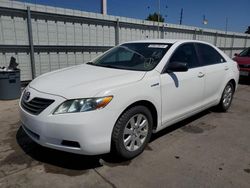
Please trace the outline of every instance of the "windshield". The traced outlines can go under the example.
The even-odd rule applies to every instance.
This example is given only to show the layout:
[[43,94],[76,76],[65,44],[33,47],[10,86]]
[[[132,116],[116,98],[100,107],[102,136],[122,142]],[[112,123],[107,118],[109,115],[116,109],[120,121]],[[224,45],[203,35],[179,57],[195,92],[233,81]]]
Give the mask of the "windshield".
[[103,55],[93,62],[89,63],[90,64],[98,66],[114,68],[130,70],[145,71],[149,71],[155,68],[167,51],[170,48],[171,44],[156,43],[128,43],[116,47],[112,49]]
[[238,55],[241,57],[250,57],[250,48],[248,48],[244,50]]

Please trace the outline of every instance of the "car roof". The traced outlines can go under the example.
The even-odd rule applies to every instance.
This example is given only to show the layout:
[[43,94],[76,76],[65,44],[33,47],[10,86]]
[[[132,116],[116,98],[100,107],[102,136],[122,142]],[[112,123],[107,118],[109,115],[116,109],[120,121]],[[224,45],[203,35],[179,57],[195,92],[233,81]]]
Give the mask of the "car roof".
[[212,44],[202,41],[196,40],[192,40],[176,39],[143,39],[145,40],[141,40],[131,41],[125,42],[122,44],[131,43],[164,43],[173,44],[177,42],[183,43],[187,42],[191,42],[202,43],[211,45]]

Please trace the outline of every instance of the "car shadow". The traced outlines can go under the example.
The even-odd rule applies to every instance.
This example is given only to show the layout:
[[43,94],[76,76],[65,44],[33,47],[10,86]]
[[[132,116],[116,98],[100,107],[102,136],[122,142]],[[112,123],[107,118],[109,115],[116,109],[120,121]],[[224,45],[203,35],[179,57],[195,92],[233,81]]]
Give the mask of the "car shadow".
[[98,167],[100,165],[98,161],[99,156],[95,156],[91,157],[75,154],[70,153],[43,147],[39,145],[31,139],[29,137],[25,132],[21,126],[17,132],[16,137],[17,142],[24,152],[32,158],[37,161],[44,163],[46,163],[65,168],[70,169],[77,170],[81,170]]
[[[111,167],[116,166],[120,166],[129,165],[130,161],[122,159],[113,154],[109,154],[90,156],[75,154],[61,151],[43,147],[39,145],[31,139],[29,137],[25,132],[21,126],[16,133],[16,139],[18,144],[24,152],[34,160],[44,164],[45,168],[49,166],[50,171],[54,171],[57,167],[69,170],[73,170],[82,171],[100,167],[106,165]],[[153,142],[160,137],[164,136],[202,117],[210,113],[209,109],[204,111],[182,121],[168,127],[155,134],[152,135],[150,142]]]
[[174,131],[180,128],[184,127],[194,121],[201,118],[202,117],[214,111],[216,110],[212,108],[211,108],[210,109],[203,111],[197,114],[190,117],[179,122],[169,126],[158,132],[154,134],[153,133],[150,141],[151,142],[152,142],[157,139],[168,134],[169,134]]
[[71,153],[52,149],[44,147],[38,144],[31,139],[26,133],[23,129],[24,128],[20,127],[17,132],[16,135],[16,140],[21,149],[29,156],[34,160],[39,162],[45,165],[45,169],[49,167],[45,164],[50,165],[54,166],[54,170],[51,166],[49,166],[50,171],[54,171],[55,167],[60,167],[64,169],[72,170],[76,170],[80,171],[87,170],[100,167],[104,165],[109,165],[113,166],[118,165],[128,165],[130,161],[126,161],[119,158],[113,154],[108,154],[89,156]]
[[169,75],[173,80],[176,88],[180,87],[179,86],[179,81],[177,76],[175,76],[177,75],[173,73],[169,73]]
[[250,77],[245,77],[241,76],[239,80],[239,84],[244,85],[250,85]]

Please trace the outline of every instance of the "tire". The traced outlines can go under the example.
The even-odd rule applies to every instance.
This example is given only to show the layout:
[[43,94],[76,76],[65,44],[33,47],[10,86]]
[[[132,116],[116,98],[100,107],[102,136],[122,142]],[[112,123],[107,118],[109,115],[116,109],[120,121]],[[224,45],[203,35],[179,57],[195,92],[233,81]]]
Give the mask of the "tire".
[[141,153],[142,153],[150,139],[152,133],[152,129],[153,121],[152,115],[148,108],[144,106],[135,106],[127,110],[120,116],[115,125],[113,131],[112,136],[111,151],[120,157],[124,159],[130,159],[135,157]]
[[229,82],[224,89],[220,100],[220,103],[216,106],[219,111],[224,112],[225,112],[230,108],[232,101],[234,93],[234,87],[232,83],[233,82]]

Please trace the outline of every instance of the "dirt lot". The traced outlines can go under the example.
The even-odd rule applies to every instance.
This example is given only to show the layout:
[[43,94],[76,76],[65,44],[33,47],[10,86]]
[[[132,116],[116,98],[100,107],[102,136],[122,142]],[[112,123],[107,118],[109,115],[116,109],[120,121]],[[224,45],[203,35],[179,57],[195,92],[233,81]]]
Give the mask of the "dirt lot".
[[234,99],[232,106],[228,113],[219,113],[208,110],[201,113],[180,123],[174,125],[164,130],[153,137],[145,152],[138,157],[130,161],[121,162],[109,155],[97,156],[90,157],[71,154],[52,150],[40,147],[29,139],[20,127],[20,124],[17,105],[19,101],[0,101],[0,187],[102,187],[188,187],[192,188],[199,187],[250,187],[250,85],[248,80],[243,80],[243,82],[239,87]]

